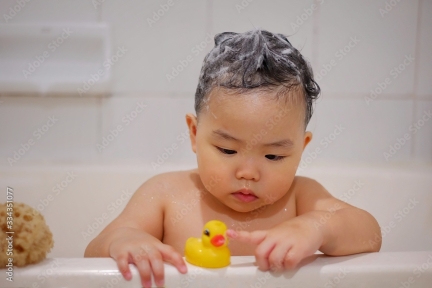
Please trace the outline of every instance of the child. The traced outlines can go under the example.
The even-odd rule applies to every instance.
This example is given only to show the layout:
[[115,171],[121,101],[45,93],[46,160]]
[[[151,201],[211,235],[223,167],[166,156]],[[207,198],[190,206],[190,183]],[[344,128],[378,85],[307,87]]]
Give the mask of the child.
[[186,273],[187,268],[182,257],[185,243],[188,237],[199,237],[206,222],[214,219],[224,221],[229,229],[226,234],[231,238],[229,246],[232,255],[255,255],[258,268],[264,271],[271,270],[293,269],[302,259],[319,251],[333,256],[379,251],[381,244],[381,233],[377,221],[368,213],[332,197],[326,189],[314,180],[304,177],[295,176],[304,149],[312,138],[312,134],[305,130],[312,113],[312,105],[320,91],[308,63],[283,34],[274,34],[264,30],[256,30],[243,33],[222,33],[215,36],[215,46],[204,59],[195,98],[196,115],[186,114],[186,121],[189,128],[192,149],[196,154],[198,167],[192,170],[165,173],[152,177],[137,190],[121,214],[90,242],[85,252],[85,257],[112,257],[117,261],[118,267],[125,279],[132,279],[128,264],[133,262],[139,271],[143,286],[150,287],[152,273],[158,286],[164,286],[163,261],[172,263],[181,273]]

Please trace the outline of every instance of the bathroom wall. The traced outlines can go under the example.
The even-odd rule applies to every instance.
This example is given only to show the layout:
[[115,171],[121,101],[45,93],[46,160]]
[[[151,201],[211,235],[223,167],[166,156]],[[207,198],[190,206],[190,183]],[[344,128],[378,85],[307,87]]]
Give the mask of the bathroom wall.
[[[113,54],[121,48],[125,52],[112,67],[113,85],[110,95],[103,97],[88,96],[76,97],[69,96],[11,95],[0,92],[0,165],[17,167],[29,165],[108,163],[150,165],[157,171],[167,164],[185,163],[191,166],[195,165],[195,157],[189,145],[184,115],[193,111],[194,94],[203,58],[213,45],[213,38],[216,33],[227,31],[242,32],[257,27],[290,35],[289,39],[310,60],[322,92],[308,128],[314,133],[314,139],[304,154],[301,169],[322,161],[385,163],[432,162],[432,17],[432,1],[423,0],[403,1],[390,0],[344,1],[317,0],[299,1],[261,1],[257,0],[217,1],[166,0],[158,1],[107,0],[35,1],[1,0],[0,5],[0,23],[18,23],[53,22],[72,23],[104,22],[110,24]],[[20,148],[22,153],[11,161]],[[33,144],[23,149],[31,139]]]

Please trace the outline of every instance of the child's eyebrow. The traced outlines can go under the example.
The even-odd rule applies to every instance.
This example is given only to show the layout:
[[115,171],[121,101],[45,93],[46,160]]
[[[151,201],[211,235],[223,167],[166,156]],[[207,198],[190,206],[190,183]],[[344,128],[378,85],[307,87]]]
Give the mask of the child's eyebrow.
[[[288,139],[284,139],[275,142],[263,144],[263,146],[285,147],[288,148],[292,147],[294,145],[292,140]],[[242,140],[238,139],[219,129],[215,130],[212,133],[214,136],[222,138],[226,140],[230,140],[238,142],[243,142]]]
[[213,135],[226,140],[232,140],[238,142],[244,142],[240,140],[219,129],[212,131],[212,133]]
[[289,139],[284,139],[282,140],[281,140],[271,143],[264,144],[264,146],[268,146],[281,147],[289,148],[293,146],[293,141]]

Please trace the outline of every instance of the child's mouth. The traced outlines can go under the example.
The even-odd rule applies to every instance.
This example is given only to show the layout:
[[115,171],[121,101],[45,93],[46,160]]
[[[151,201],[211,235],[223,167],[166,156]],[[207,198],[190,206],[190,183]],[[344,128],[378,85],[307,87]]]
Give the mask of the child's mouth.
[[258,199],[258,197],[254,195],[252,191],[250,190],[249,190],[242,189],[231,194],[233,195],[233,196],[242,202],[249,203],[247,202],[251,202],[257,199]]

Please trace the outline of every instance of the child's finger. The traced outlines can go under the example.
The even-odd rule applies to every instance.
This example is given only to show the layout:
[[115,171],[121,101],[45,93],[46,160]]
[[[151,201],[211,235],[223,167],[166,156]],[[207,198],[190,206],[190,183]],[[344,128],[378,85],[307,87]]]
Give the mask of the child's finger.
[[164,285],[164,265],[162,257],[158,252],[156,256],[156,253],[149,258],[151,266],[152,272],[153,270],[154,280],[155,282],[158,287],[163,287]]
[[254,244],[258,244],[262,242],[265,238],[267,234],[267,231],[263,230],[258,230],[250,232],[246,231],[235,231],[231,229],[228,229],[226,233],[229,238],[242,242],[246,242]]
[[146,287],[151,287],[151,270],[149,260],[146,258],[145,258],[142,257],[138,259],[134,259],[134,263],[138,270],[140,275],[142,286],[148,288]]
[[284,265],[285,269],[292,269],[296,268],[300,261],[302,260],[303,256],[304,255],[298,254],[294,248],[291,248],[286,254],[284,260]]
[[271,252],[272,252],[276,245],[273,241],[269,241],[267,238],[267,241],[262,241],[258,246],[255,251],[256,262],[258,266],[261,271],[267,271],[270,269],[269,256]]
[[175,266],[178,270],[179,272],[184,274],[187,273],[187,267],[182,257],[174,248],[170,246],[165,244],[161,244],[158,248],[161,253],[164,260],[170,263]]
[[127,255],[120,255],[122,256],[118,256],[116,260],[118,268],[121,273],[126,280],[128,281],[132,279],[132,275],[130,270],[129,268],[129,264]]
[[281,271],[285,269],[285,259],[288,259],[289,251],[292,245],[282,244],[279,243],[279,245],[275,245],[268,257],[268,262],[270,270],[275,271]]

